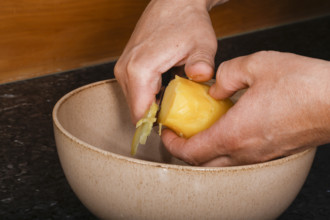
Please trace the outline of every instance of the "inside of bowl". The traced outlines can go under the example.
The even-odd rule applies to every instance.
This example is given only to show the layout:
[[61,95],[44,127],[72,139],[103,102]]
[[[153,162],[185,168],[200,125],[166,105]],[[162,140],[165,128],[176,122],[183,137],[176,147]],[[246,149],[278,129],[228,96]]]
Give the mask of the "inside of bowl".
[[[115,80],[109,80],[87,86],[79,90],[73,92],[63,102],[58,111],[58,119],[63,128],[73,136],[86,143],[102,150],[130,157],[131,142],[134,134],[135,128],[131,121],[128,107],[125,98],[119,85]],[[140,144],[137,154],[133,157],[139,159],[157,162],[184,165],[185,163],[171,156],[164,147],[158,134],[154,128],[145,146]]]

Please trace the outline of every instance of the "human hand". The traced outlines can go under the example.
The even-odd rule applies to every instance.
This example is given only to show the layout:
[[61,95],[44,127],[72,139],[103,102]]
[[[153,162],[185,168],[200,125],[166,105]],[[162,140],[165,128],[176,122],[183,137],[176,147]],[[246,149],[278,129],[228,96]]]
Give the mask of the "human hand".
[[115,75],[123,90],[129,105],[133,122],[136,123],[143,115],[154,100],[161,86],[161,75],[174,66],[185,65],[185,71],[188,76],[196,81],[206,81],[212,78],[214,70],[214,58],[217,48],[217,40],[208,14],[208,10],[217,3],[225,2],[225,0],[164,0],[151,1],[138,22],[131,37],[115,67]]
[[330,62],[296,55],[294,54],[271,51],[267,52],[260,52],[228,61],[221,64],[218,70],[216,82],[210,89],[209,94],[218,100],[229,97],[237,91],[244,88],[248,88],[246,92],[232,108],[210,128],[197,134],[189,139],[180,138],[170,130],[164,130],[161,136],[167,149],[175,156],[191,164],[209,166],[226,166],[248,164],[266,161],[288,155],[330,142]]

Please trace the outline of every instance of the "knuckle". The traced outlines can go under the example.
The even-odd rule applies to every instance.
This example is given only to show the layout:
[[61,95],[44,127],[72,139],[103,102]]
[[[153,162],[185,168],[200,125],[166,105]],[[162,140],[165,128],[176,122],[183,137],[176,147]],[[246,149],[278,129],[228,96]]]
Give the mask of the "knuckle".
[[181,159],[187,163],[191,165],[197,166],[201,164],[201,163],[197,161],[193,156],[192,158],[192,155],[184,153],[185,154],[183,154]]
[[242,68],[247,71],[247,72],[252,78],[258,77],[265,73],[272,64],[274,60],[274,58],[281,52],[273,51],[259,51],[245,57],[242,67]]
[[126,66],[126,70],[127,76],[129,80],[136,80],[139,76],[140,78],[141,74],[146,72],[145,67],[145,65],[141,62],[137,61],[134,59],[133,59],[129,61]]
[[188,146],[188,145],[181,144],[183,145],[179,146],[179,150],[180,148],[181,150],[179,158],[180,159],[191,165],[195,165],[196,166],[201,164],[198,160],[198,159],[195,154]]
[[246,63],[249,68],[246,69],[254,69],[259,66],[260,66],[260,64],[265,62],[265,60],[268,60],[276,54],[279,52],[273,51],[267,51],[263,50],[265,51],[259,51],[254,53],[250,55],[246,61],[247,61]]
[[114,73],[116,77],[121,78],[126,78],[124,79],[129,80],[132,78],[133,80],[142,72],[141,69],[144,66],[137,56],[133,54],[129,54],[131,55],[126,55],[130,58],[121,59],[120,57],[116,64],[114,68]]
[[126,71],[128,76],[131,76],[136,74],[136,69],[137,71],[138,65],[136,63],[131,61],[132,62],[128,62],[126,66]]
[[119,78],[122,73],[122,68],[120,63],[118,62],[120,61],[118,61],[115,66],[114,69],[114,74],[116,78]]
[[234,152],[238,151],[239,148],[242,144],[239,137],[238,138],[237,132],[232,132],[227,130],[223,136],[223,147],[224,147],[227,154],[232,154]]
[[264,59],[265,57],[272,56],[274,54],[278,53],[279,52],[268,50],[261,50],[263,51],[259,51],[252,54],[252,58],[253,57],[257,59]]
[[209,50],[205,49],[199,49],[195,51],[191,54],[190,59],[193,61],[197,60],[199,61],[203,61],[210,64],[210,65],[214,66],[214,57],[213,53]]
[[115,65],[114,68],[114,74],[116,79],[120,82],[126,81],[127,76],[126,65],[128,65],[119,59]]

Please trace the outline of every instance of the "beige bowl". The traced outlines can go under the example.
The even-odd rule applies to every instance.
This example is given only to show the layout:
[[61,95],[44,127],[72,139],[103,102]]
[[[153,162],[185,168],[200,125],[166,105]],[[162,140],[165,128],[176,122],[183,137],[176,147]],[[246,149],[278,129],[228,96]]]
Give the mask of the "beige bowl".
[[275,219],[290,205],[300,190],[309,172],[315,153],[315,149],[310,150],[284,158],[254,165],[220,168],[189,167],[180,161],[173,158],[164,149],[158,135],[154,132],[145,146],[140,146],[136,157],[130,157],[130,145],[135,128],[131,123],[128,108],[118,83],[114,80],[108,80],[88,85],[73,91],[64,96],[56,105],[53,112],[54,130],[59,157],[67,179],[73,190],[85,206],[97,216],[103,219],[250,219]]

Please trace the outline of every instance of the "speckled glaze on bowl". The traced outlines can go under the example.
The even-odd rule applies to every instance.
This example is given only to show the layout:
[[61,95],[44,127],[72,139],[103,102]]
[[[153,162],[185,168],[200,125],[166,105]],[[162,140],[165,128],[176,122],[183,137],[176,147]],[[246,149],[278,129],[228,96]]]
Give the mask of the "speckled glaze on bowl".
[[60,161],[70,185],[78,197],[89,210],[101,219],[250,219],[275,219],[290,205],[300,190],[309,172],[315,153],[315,149],[308,150],[288,157],[268,162],[253,165],[221,168],[208,168],[187,166],[182,162],[171,157],[162,146],[160,139],[157,134],[153,132],[146,145],[139,147],[138,154],[134,158],[130,156],[130,145],[135,128],[131,123],[128,107],[118,83],[114,80],[107,80],[84,86],[65,95],[54,107],[53,116],[55,137]]

